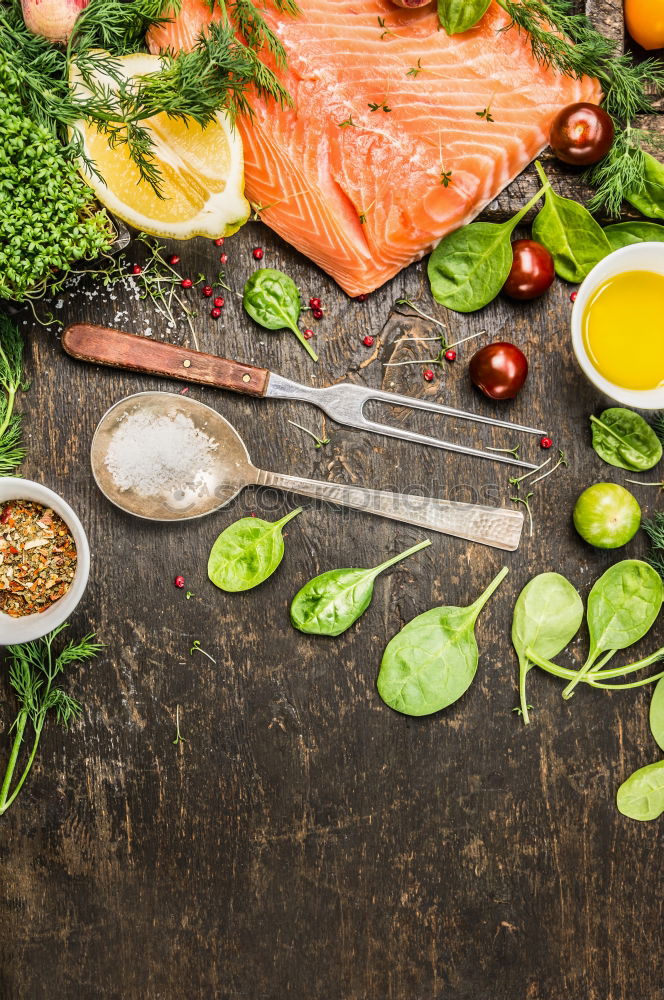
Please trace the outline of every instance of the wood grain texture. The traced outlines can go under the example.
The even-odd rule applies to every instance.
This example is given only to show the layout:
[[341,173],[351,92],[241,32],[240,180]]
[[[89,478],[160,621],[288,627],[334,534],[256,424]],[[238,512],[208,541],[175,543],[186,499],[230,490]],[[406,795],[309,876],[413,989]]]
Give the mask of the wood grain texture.
[[253,396],[265,396],[270,373],[265,369],[243,364],[214,355],[152,340],[112,328],[88,324],[73,324],[63,332],[62,345],[69,355],[79,360],[211,386]]
[[[202,307],[195,324],[201,347],[317,386],[346,378],[493,414],[496,409],[468,385],[466,363],[476,344],[459,347],[459,360],[425,384],[420,365],[385,367],[388,363],[432,357],[432,326],[396,301],[406,296],[445,321],[450,342],[484,329],[488,339],[510,339],[527,353],[531,370],[525,390],[500,415],[548,427],[570,466],[534,488],[534,533],[509,555],[438,535],[430,547],[378,578],[372,605],[357,625],[334,641],[295,633],[288,623],[288,601],[309,577],[333,566],[374,564],[424,537],[418,530],[313,502],[287,527],[285,558],[277,573],[256,591],[231,596],[216,590],[206,578],[207,554],[218,532],[244,513],[281,516],[299,499],[270,489],[247,490],[229,508],[197,522],[168,525],[142,523],[110,507],[94,486],[87,456],[96,423],[110,405],[130,392],[173,387],[156,377],[87,366],[65,356],[56,336],[24,316],[32,388],[21,400],[29,453],[22,472],[58,490],[74,506],[88,531],[92,552],[91,585],[71,624],[74,635],[95,628],[107,646],[100,659],[66,677],[67,688],[84,704],[82,721],[66,734],[49,723],[32,777],[0,823],[0,996],[5,1000],[568,1000],[663,1000],[664,990],[661,822],[638,824],[616,813],[615,790],[628,773],[660,756],[648,728],[648,692],[577,692],[569,704],[561,700],[561,684],[534,672],[528,684],[533,723],[526,728],[516,714],[515,659],[508,640],[514,598],[532,574],[546,570],[562,571],[585,594],[616,557],[581,544],[569,517],[576,495],[592,481],[623,481],[624,473],[601,463],[590,447],[589,415],[605,405],[576,367],[569,344],[570,287],[559,281],[542,300],[517,306],[497,300],[477,316],[442,311],[430,301],[424,263],[415,264],[363,303],[353,301],[259,224],[251,223],[226,243],[229,283],[237,294],[256,265],[250,249],[263,245],[264,263],[292,274],[304,296],[323,299],[326,318],[314,325],[321,362],[314,366],[290,334],[263,332],[243,314],[239,295],[231,293],[219,324]],[[250,399],[191,385],[190,392],[228,417],[245,439],[257,466],[315,478],[486,503],[508,502],[508,472],[497,465],[340,428],[304,404]],[[470,603],[503,564],[511,572],[477,624],[481,658],[476,682],[459,702],[433,718],[411,719],[390,712],[376,695],[375,680],[384,644],[407,620],[438,603]],[[100,291],[85,280],[54,304],[62,323],[100,323],[190,346],[186,324],[173,331],[138,296],[129,278],[126,287]],[[182,257],[184,273],[215,275],[219,254],[208,241],[168,246]],[[475,446],[512,446],[518,441],[491,429],[451,423],[446,429]],[[440,432],[440,417],[400,410],[390,416],[426,433]],[[509,209],[523,204],[529,180],[520,178],[498,202]],[[661,493],[634,488],[646,514],[663,507]],[[331,437],[319,450],[289,419]],[[6,729],[12,718],[13,700],[5,680],[0,715]],[[588,639],[583,633],[567,659],[579,664]],[[625,554],[643,556],[646,542],[638,535]],[[536,441],[523,439],[522,456],[538,458]],[[185,744],[173,745],[177,705]],[[661,624],[636,652],[661,642]],[[192,598],[172,585],[181,572]],[[215,662],[190,648],[197,638]]]

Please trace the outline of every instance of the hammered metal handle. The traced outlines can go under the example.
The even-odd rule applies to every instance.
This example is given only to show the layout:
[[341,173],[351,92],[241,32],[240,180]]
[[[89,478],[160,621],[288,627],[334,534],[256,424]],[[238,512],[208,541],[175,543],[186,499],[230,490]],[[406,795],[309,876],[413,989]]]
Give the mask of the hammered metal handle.
[[396,493],[342,484],[331,484],[282,474],[258,471],[256,481],[258,485],[272,486],[303,495],[353,508],[423,528],[466,539],[504,550],[512,551],[518,548],[524,519],[520,511]]

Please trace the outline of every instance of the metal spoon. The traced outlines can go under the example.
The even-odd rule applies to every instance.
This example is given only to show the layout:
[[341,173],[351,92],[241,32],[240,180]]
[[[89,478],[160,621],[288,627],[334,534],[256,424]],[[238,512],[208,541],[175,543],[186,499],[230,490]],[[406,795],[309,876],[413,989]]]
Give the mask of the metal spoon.
[[[214,409],[182,395],[162,392],[143,392],[126,397],[110,408],[98,424],[91,447],[92,470],[98,486],[109,500],[124,511],[149,520],[168,521],[191,519],[210,513],[227,504],[247,485],[269,486],[365,511],[424,528],[475,541],[505,550],[518,548],[524,517],[519,511],[395,493],[342,484],[332,484],[257,469],[251,462],[245,444],[232,425]],[[212,440],[207,467],[196,474],[191,482],[179,484],[177,490],[163,486],[147,495],[133,487],[126,489],[119,486],[107,461],[112,440],[127,417],[139,411],[157,418],[165,416],[172,421],[179,413],[189,418],[195,427]],[[147,480],[150,456],[137,442],[140,461],[144,460]]]

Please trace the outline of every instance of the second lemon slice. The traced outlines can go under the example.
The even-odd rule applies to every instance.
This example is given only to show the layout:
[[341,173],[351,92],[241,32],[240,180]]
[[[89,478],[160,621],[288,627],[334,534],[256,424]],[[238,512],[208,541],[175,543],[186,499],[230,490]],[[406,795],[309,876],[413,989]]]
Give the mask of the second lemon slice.
[[[83,119],[76,126],[82,136],[86,155],[92,160],[103,177],[103,182],[81,161],[81,172],[102,204],[127,223],[152,235],[185,239],[198,235],[215,238],[235,233],[247,220],[251,208],[244,196],[244,166],[242,141],[227,115],[220,111],[211,123],[202,129],[194,120],[181,121],[161,113],[141,122],[149,130],[154,143],[154,161],[161,173],[161,198],[141,177],[125,143],[110,145],[106,136]],[[128,79],[160,71],[161,63],[159,56],[135,54],[117,60]],[[74,69],[72,83],[79,93],[86,95],[87,88]],[[111,78],[105,77],[100,81],[109,86],[113,85]]]

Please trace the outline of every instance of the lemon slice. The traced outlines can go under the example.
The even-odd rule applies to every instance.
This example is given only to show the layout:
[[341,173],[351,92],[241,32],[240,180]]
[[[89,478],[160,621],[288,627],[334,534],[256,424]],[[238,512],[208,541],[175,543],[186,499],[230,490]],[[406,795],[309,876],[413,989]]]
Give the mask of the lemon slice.
[[[141,123],[150,131],[154,144],[154,160],[162,175],[161,199],[142,177],[125,144],[110,145],[106,136],[87,121],[81,120],[74,126],[82,137],[85,154],[93,161],[104,180],[96,176],[81,159],[79,170],[102,204],[118,217],[134,227],[155,236],[187,239],[197,236],[219,238],[236,232],[248,219],[250,207],[244,196],[244,165],[242,139],[224,112],[218,112],[214,120],[203,129],[191,119],[185,122],[160,113]],[[159,71],[161,67],[160,56],[138,53],[116,59],[127,79]],[[74,67],[71,80],[75,92],[88,97],[89,90]],[[98,81],[112,88],[115,81],[100,73]]]

